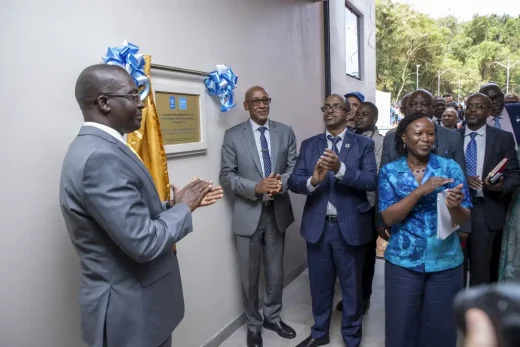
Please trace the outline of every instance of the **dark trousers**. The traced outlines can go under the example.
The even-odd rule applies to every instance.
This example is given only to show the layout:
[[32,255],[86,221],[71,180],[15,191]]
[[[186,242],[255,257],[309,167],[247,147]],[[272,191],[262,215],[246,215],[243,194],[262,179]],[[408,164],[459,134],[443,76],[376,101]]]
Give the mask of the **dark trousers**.
[[[280,319],[280,314],[282,307],[283,281],[284,281],[283,261],[285,233],[280,232],[277,226],[273,206],[263,207],[258,227],[254,234],[249,237],[237,235],[237,241],[241,275],[243,307],[245,312],[248,330],[255,332],[260,332],[264,320],[271,323],[278,323]],[[263,308],[263,318],[259,310],[259,279],[262,257],[265,271],[265,292]]]
[[336,275],[339,279],[342,293],[343,306],[341,330],[343,339],[346,345],[350,347],[360,347],[362,335],[362,293],[361,282],[366,246],[352,246],[346,243],[342,235],[337,222],[326,222],[321,239],[315,244],[307,243],[307,251],[310,286],[312,301],[312,310],[315,323],[311,330],[312,337],[320,339],[328,336],[333,303]]
[[170,334],[170,337],[163,343],[159,346],[157,347],[171,347],[172,345],[172,338]]
[[[377,234],[375,230],[375,226],[372,226],[373,240],[366,245],[365,260],[363,268],[362,279],[362,297],[364,302],[369,302],[372,292],[372,285],[374,276],[376,260]],[[375,214],[375,210],[376,209],[372,208],[372,213]]]
[[462,266],[452,269],[430,273],[412,271],[386,262],[385,267],[385,347],[455,347],[457,342],[457,334],[453,311],[453,298],[463,287]]
[[472,198],[473,207],[471,217],[471,223],[472,227],[468,242],[468,246],[470,281],[470,286],[490,283],[498,280],[498,259],[500,252],[501,231],[492,231],[488,229],[485,217],[485,204],[482,198]]

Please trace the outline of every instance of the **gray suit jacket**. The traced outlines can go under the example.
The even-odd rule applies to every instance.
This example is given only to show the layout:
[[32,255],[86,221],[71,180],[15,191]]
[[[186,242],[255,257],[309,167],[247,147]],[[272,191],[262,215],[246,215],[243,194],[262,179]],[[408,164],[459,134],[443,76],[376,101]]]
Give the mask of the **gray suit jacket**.
[[84,341],[91,347],[156,347],[167,339],[184,316],[184,305],[178,261],[172,249],[173,244],[192,231],[191,211],[187,205],[179,204],[168,210],[161,201],[148,171],[137,156],[123,143],[102,130],[87,126],[82,128],[78,136],[72,143],[66,155],[63,165],[60,186],[60,205],[70,237],[80,259],[81,268],[80,301],[82,333]]
[[[262,196],[255,195],[255,187],[263,178],[262,169],[251,125],[249,120],[231,128],[226,131],[222,148],[221,157],[220,181],[223,187],[234,194],[233,224],[232,229],[234,233],[244,236],[251,236],[256,230],[259,222],[262,209]],[[287,181],[292,172],[297,158],[296,141],[295,135],[291,127],[281,123],[269,120],[271,151],[271,165],[273,174],[280,174],[282,179],[282,192],[274,197],[274,208],[278,229],[284,233],[288,226],[294,222],[294,218],[288,190]]]

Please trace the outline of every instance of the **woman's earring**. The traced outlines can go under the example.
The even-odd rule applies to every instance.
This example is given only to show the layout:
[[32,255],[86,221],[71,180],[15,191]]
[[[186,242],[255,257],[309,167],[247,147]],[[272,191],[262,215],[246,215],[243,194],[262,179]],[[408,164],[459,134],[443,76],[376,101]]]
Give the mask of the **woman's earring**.
[[403,142],[403,149],[406,150],[406,143]]

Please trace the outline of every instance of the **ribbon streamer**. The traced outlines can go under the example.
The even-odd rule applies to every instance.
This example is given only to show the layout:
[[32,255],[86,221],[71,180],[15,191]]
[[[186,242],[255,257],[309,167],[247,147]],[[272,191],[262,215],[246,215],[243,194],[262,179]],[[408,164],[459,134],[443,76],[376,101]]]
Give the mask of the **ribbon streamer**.
[[217,69],[211,72],[208,77],[204,82],[208,91],[210,95],[217,96],[220,98],[221,106],[221,112],[226,112],[237,105],[234,102],[234,94],[233,90],[235,89],[238,78],[231,69],[225,65],[217,65]]
[[132,77],[138,88],[145,87],[140,93],[139,92],[141,100],[145,100],[150,91],[150,83],[144,71],[145,62],[143,54],[137,54],[139,50],[138,46],[132,44],[125,40],[121,46],[115,47],[109,47],[106,56],[102,58],[105,64],[120,66],[125,69]]

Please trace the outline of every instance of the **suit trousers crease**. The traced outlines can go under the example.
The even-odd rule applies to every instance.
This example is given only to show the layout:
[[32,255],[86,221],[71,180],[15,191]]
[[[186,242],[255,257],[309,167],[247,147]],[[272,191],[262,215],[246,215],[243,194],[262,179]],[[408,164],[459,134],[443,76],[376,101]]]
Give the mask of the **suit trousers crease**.
[[336,275],[339,279],[342,294],[343,304],[341,331],[345,344],[350,347],[357,347],[361,344],[362,330],[362,274],[365,257],[365,245],[359,246],[353,246],[346,243],[337,222],[326,222],[322,236],[316,244],[307,243],[307,250],[310,286],[312,301],[312,310],[315,323],[311,330],[311,335],[316,339],[328,337],[333,304]]
[[469,267],[470,275],[470,286],[490,283],[497,280],[498,268],[497,262],[493,260],[493,254],[495,249],[494,244],[500,241],[501,231],[490,231],[487,225],[485,215],[485,203],[482,201],[474,200],[471,216],[472,233],[469,235],[468,244]]
[[[243,304],[248,330],[255,332],[261,332],[264,320],[271,323],[278,323],[280,319],[280,314],[282,307],[283,285],[284,280],[283,261],[285,237],[285,233],[280,232],[277,226],[273,206],[263,208],[257,229],[254,234],[249,237],[237,235],[237,242],[240,265]],[[259,311],[259,279],[262,257],[265,271],[265,291],[263,307],[263,318]]]
[[463,287],[462,265],[455,268],[437,272],[426,273],[413,271],[393,264],[387,261],[385,267],[385,347],[456,347],[457,339],[457,334],[452,305],[454,297]]

